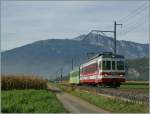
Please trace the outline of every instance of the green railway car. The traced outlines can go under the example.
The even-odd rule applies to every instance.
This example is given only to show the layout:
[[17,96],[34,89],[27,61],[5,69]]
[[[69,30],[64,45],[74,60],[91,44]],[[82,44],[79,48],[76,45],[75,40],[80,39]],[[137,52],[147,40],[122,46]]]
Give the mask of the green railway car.
[[74,84],[79,84],[79,79],[80,81],[79,76],[79,69],[75,69],[77,70],[74,70],[70,72],[70,76],[69,83]]

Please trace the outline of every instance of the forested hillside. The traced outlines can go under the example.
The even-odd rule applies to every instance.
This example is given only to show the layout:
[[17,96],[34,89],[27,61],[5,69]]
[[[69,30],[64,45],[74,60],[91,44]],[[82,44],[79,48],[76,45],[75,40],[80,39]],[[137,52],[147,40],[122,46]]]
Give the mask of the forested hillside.
[[149,80],[149,58],[140,58],[138,59],[133,59],[127,60],[128,70],[128,74],[127,79],[130,80]]

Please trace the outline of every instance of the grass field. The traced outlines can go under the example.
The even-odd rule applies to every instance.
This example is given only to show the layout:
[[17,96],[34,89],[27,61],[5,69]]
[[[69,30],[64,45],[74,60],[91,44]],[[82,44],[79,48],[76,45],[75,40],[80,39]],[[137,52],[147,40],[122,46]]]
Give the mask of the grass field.
[[118,99],[112,99],[108,98],[98,95],[97,95],[93,93],[82,91],[75,89],[77,90],[73,90],[71,89],[73,88],[60,85],[56,85],[65,91],[70,93],[71,94],[79,97],[83,99],[84,99],[92,104],[93,104],[99,107],[109,111],[111,112],[120,113],[141,113],[148,112],[149,110],[148,105],[144,104],[137,104],[129,102],[122,101]]
[[133,81],[135,82],[127,82],[123,84],[118,88],[125,91],[139,92],[148,94],[149,92],[149,83],[147,82],[137,82]]
[[4,113],[29,113],[27,112],[34,113],[57,113],[62,112],[60,113],[66,112],[62,105],[58,100],[54,94],[48,91],[44,90],[34,90],[30,89],[28,90],[16,90],[2,91],[1,94],[1,111]]

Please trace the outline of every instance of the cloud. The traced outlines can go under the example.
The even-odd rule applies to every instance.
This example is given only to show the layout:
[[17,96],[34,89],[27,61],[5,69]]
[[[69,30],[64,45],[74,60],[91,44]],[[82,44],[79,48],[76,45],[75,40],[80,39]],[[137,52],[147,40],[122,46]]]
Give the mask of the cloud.
[[[80,34],[85,34],[92,29],[97,29],[102,30],[113,29],[113,21],[123,17],[136,8],[141,5],[145,3],[145,1],[141,2],[137,1],[127,1],[123,2],[119,1],[67,1],[12,1],[14,2],[8,1],[2,1],[2,12],[1,16],[2,26],[1,24],[2,32],[2,44],[3,44],[5,40],[5,45],[2,45],[3,50],[10,49],[14,47],[20,46],[20,45],[39,40],[50,38],[71,38],[75,37]],[[137,42],[146,43],[148,38],[144,40],[138,37],[145,37],[145,32],[148,28],[144,28],[140,33],[144,35],[136,35],[136,32],[132,33],[136,38],[132,38],[132,40]],[[131,40],[131,36],[129,35],[125,40]],[[141,16],[145,17],[149,14],[145,13]],[[136,19],[132,21],[138,22],[139,20]],[[125,37],[120,37],[121,40]],[[140,21],[144,20],[142,17]],[[148,22],[144,23],[148,25]]]

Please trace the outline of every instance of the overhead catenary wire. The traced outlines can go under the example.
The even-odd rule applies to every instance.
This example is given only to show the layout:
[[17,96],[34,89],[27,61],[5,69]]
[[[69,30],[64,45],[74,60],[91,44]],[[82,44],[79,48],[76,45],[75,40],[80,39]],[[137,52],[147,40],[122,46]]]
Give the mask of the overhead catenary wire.
[[[134,28],[134,30],[137,29],[137,26],[140,24],[134,21],[133,25],[131,22],[127,24],[125,24],[126,23],[129,21],[133,21],[135,18],[136,17],[140,15],[141,13],[141,12],[145,11],[145,8],[146,10],[149,6],[148,5],[144,3],[145,4],[143,4],[139,6],[131,12],[126,16],[120,19],[119,22],[120,20],[123,24],[124,26],[127,25],[126,29],[124,29],[124,31],[119,33],[119,34],[117,32],[117,35],[125,35],[126,34],[133,31]],[[85,40],[88,36],[89,37],[90,34],[94,32],[99,33],[106,36],[108,35],[104,34],[102,33],[104,32],[97,30],[93,30],[91,31],[86,35],[82,41],[83,41],[83,44]],[[111,33],[109,32],[115,32],[113,31],[107,31],[107,32]],[[124,24],[123,22],[125,21],[125,22]],[[143,21],[142,24],[144,23]],[[115,39],[115,36],[114,37]]]
[[134,17],[142,12],[150,6],[146,4],[143,4],[141,5],[135,9],[131,11],[128,15],[123,17],[116,21],[122,22],[126,22],[130,19],[134,18]]
[[117,35],[119,35],[126,36],[127,34],[139,29],[140,28],[136,26],[138,26],[143,25],[146,21],[141,22],[143,23],[135,24],[136,25],[129,28],[124,32]]
[[[131,12],[124,18],[122,18],[119,20],[123,22],[124,21],[125,21],[124,24],[125,29],[122,31],[116,34],[121,35],[127,35],[125,34],[129,33],[133,31],[134,28],[134,30],[138,28],[140,24],[141,25],[144,24],[145,21],[141,23],[138,23],[141,22],[141,20],[140,22],[139,20],[140,20],[144,19],[143,18],[143,16],[141,16],[142,18],[142,19],[139,19],[138,20],[138,21],[138,22],[137,22],[135,21],[135,17],[140,16],[141,15],[141,12],[145,11],[149,6],[145,4],[142,5]],[[136,9],[140,8],[139,9],[139,10]],[[130,20],[129,18],[130,16]],[[132,17],[134,18],[131,18]],[[132,22],[133,21],[135,22]],[[127,23],[128,22],[130,23]]]
[[145,20],[147,19],[143,20],[143,17],[142,17],[137,20],[142,20],[137,22],[138,21],[136,21],[129,23],[131,24],[124,25],[124,26],[123,30],[116,34],[119,35],[124,35],[128,33],[127,31],[133,31],[131,30],[136,29],[142,26],[139,25],[143,25],[147,20]]
[[[150,6],[146,4],[148,3],[145,3],[139,6],[135,9],[133,10],[127,15],[123,17],[116,21],[123,23],[124,27],[124,29],[124,30],[120,32],[116,34],[118,35],[128,33],[130,32],[125,32],[128,30],[125,30],[126,29],[130,29],[128,31],[131,29],[132,29],[131,25],[132,27],[133,25],[133,29],[137,22],[137,25],[138,25],[137,21],[136,23],[132,24],[133,22],[132,21],[136,22],[135,21],[135,17],[139,16],[139,15],[149,7]],[[108,28],[109,26],[109,29],[111,25],[109,25],[104,28]],[[105,36],[109,36],[107,35],[105,33]],[[100,34],[104,35],[103,33]]]

